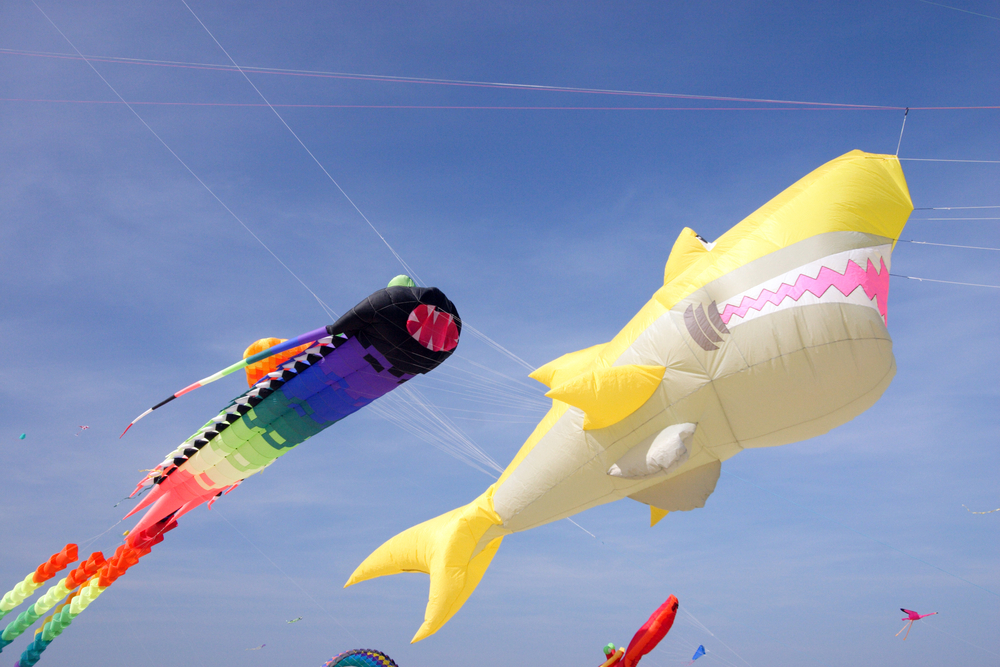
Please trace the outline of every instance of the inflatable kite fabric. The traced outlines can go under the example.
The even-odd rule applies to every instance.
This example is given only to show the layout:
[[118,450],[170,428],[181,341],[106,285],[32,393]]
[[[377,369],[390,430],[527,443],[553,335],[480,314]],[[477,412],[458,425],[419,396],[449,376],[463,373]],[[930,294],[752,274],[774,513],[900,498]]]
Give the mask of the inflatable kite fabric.
[[606,660],[600,667],[636,667],[642,657],[652,651],[666,635],[673,625],[679,604],[677,598],[672,595],[650,616],[647,621],[633,637],[627,648],[620,647],[616,650],[613,644],[608,644],[604,649]]
[[898,158],[853,151],[814,170],[710,244],[687,227],[680,234],[666,262],[663,286],[612,341],[560,357],[530,374],[548,387],[553,405],[498,480],[470,504],[413,527],[384,543],[355,570],[346,585],[408,570],[430,574],[430,593],[424,621],[412,641],[419,641],[440,629],[472,594],[505,536],[574,515],[588,508],[627,497],[650,506],[652,525],[669,512],[701,508],[715,488],[723,461],[746,449],[782,445],[817,436],[854,418],[875,403],[891,382],[896,368],[887,323],[890,254],[913,207]]
[[398,667],[396,663],[388,656],[380,651],[368,649],[355,649],[339,654],[328,661],[321,667]]
[[[97,552],[44,595],[0,634],[0,651],[68,594],[68,599],[44,622],[20,660],[20,667],[34,665],[47,645],[88,605],[177,525],[179,516],[232,490],[250,475],[259,472],[299,444],[419,374],[433,370],[455,351],[461,331],[461,322],[454,306],[439,289],[415,287],[410,279],[400,275],[386,289],[375,292],[333,324],[290,341],[310,340],[307,344],[290,349],[279,339],[264,339],[253,344],[244,355],[249,388],[150,471],[131,495],[149,492],[128,516],[147,510],[110,559]],[[68,545],[0,599],[0,618],[17,606],[46,580],[77,559],[77,545]],[[205,384],[220,373],[195,384]]]

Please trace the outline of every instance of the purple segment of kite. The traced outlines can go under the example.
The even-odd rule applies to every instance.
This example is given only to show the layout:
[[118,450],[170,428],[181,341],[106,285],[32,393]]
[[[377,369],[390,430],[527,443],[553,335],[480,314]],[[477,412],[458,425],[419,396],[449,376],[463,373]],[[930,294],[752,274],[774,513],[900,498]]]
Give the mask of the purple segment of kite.
[[[350,338],[338,347],[336,353],[329,355],[294,381],[285,385],[282,390],[289,400],[307,402],[309,407],[308,416],[319,424],[325,425],[330,422],[336,421],[370,403],[412,377],[414,375],[392,370],[392,364],[374,347],[365,348],[356,338]],[[343,398],[344,394],[351,400],[346,407]],[[336,387],[336,391],[322,391],[329,387]]]

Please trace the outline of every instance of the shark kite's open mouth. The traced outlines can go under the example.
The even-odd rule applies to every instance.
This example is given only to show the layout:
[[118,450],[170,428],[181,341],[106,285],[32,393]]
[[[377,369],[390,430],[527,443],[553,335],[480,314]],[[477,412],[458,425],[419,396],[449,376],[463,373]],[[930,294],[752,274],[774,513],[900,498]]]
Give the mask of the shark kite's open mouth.
[[776,277],[732,297],[719,305],[722,321],[729,327],[781,309],[820,303],[848,303],[875,308],[887,325],[887,301],[889,285],[889,271],[886,259],[890,257],[891,245],[884,245],[851,250],[831,255]]

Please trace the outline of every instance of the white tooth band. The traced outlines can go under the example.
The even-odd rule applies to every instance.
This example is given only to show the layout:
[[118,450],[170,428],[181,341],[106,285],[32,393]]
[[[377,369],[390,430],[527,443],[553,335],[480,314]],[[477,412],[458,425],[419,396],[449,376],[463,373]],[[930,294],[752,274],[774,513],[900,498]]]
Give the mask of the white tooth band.
[[879,310],[877,296],[870,297],[859,282],[845,295],[836,284],[829,284],[824,292],[818,296],[810,291],[790,290],[805,277],[809,283],[821,278],[821,272],[826,269],[842,276],[848,275],[849,263],[855,263],[854,270],[868,271],[869,261],[879,276],[890,269],[891,244],[849,250],[824,257],[775,277],[733,296],[716,306],[727,326],[731,328],[745,322],[783,309],[821,303],[846,303],[864,306]]

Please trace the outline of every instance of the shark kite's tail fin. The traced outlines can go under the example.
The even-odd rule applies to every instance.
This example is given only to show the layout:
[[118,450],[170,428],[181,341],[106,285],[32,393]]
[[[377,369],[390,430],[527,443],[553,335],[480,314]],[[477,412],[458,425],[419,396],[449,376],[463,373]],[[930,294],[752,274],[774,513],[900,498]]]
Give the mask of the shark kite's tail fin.
[[481,580],[501,543],[503,536],[512,532],[502,528],[502,520],[492,508],[493,486],[471,503],[406,530],[387,541],[366,559],[349,578],[345,587],[374,578],[404,572],[421,572],[431,575],[429,598],[423,623],[411,641],[417,642],[438,631],[463,605]]

